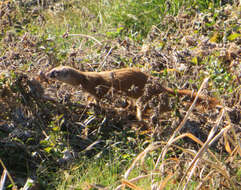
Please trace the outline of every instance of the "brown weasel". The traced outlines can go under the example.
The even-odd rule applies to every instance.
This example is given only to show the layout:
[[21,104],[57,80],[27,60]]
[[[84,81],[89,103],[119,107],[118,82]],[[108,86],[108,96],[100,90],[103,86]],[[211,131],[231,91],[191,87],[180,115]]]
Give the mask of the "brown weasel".
[[[82,72],[70,67],[66,66],[61,66],[53,69],[46,73],[46,77],[52,79],[57,80],[76,86],[81,85],[84,90],[96,98],[101,99],[109,90],[111,86],[116,90],[118,90],[126,93],[126,95],[132,98],[136,99],[142,96],[144,87],[148,77],[147,75],[135,69],[121,69],[109,71],[97,72]],[[139,88],[134,92],[130,90],[133,85]]]
[[[84,90],[96,98],[101,99],[109,90],[112,86],[116,90],[123,92],[128,96],[132,98],[137,99],[143,95],[144,91],[145,83],[146,85],[149,75],[144,73],[137,69],[131,68],[126,68],[109,71],[97,72],[85,72],[79,71],[71,67],[67,66],[60,66],[53,69],[46,73],[46,77],[52,79],[57,80],[76,86],[81,85]],[[160,94],[163,90],[171,94],[178,95],[186,95],[194,99],[198,94],[190,90],[174,90],[170,88],[166,87],[162,85],[162,89],[151,93],[153,95]],[[212,97],[199,95],[197,99],[207,101],[212,108],[214,106],[220,103],[218,100]],[[131,90],[134,85],[135,89]]]

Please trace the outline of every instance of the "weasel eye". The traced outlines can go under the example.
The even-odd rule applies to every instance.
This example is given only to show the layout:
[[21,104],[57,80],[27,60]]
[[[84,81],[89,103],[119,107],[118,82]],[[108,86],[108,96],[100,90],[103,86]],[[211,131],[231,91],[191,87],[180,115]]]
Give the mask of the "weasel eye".
[[50,78],[56,78],[58,75],[58,71],[52,71],[50,74]]

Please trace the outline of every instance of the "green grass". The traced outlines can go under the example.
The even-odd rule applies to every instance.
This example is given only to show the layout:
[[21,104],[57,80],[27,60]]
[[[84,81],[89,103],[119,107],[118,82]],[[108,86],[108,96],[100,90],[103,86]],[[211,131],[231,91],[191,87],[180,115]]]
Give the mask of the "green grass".
[[[63,2],[62,6],[58,7],[54,7],[54,11],[44,11],[41,13],[45,16],[46,22],[41,28],[36,20],[33,24],[28,24],[26,27],[31,33],[41,35],[45,39],[50,38],[54,38],[54,44],[48,44],[54,48],[61,49],[63,53],[65,49],[69,49],[73,45],[78,47],[84,39],[77,37],[71,37],[68,39],[63,39],[62,35],[67,31],[72,34],[87,34],[93,36],[101,41],[106,40],[109,38],[123,37],[127,36],[142,43],[150,31],[153,26],[159,27],[161,24],[163,16],[168,14],[175,16],[181,8],[185,7],[186,9],[190,8],[194,8],[200,11],[202,11],[208,8],[215,8],[219,4],[207,1],[175,1],[167,2],[164,0],[151,0],[153,1],[137,0],[132,1],[126,0],[121,1],[119,0],[109,1],[111,0],[101,1],[73,1]],[[82,46],[90,48],[93,43],[89,38]]]
[[25,8],[16,9],[15,22],[22,24],[20,29],[16,29],[14,24],[14,29],[18,35],[23,35],[27,31],[42,38],[42,43],[45,47],[47,52],[55,55],[58,61],[62,62],[66,57],[71,47],[77,47],[81,46],[84,49],[91,49],[94,45],[93,40],[79,37],[70,37],[67,39],[63,38],[63,34],[68,31],[71,34],[86,34],[94,37],[103,42],[112,38],[123,38],[126,36],[142,44],[148,34],[152,29],[153,25],[165,31],[167,26],[162,26],[162,20],[165,15],[177,15],[180,9],[186,10],[195,8],[198,11],[204,11],[208,8],[212,10],[219,5],[218,1],[203,1],[199,0],[179,1],[153,0],[149,1],[141,0],[136,0],[132,1],[128,0],[114,0],[98,1],[94,0],[88,1],[70,0],[72,1],[62,1],[49,10],[39,10],[44,17],[44,21],[39,21],[42,19],[37,19],[24,12]]
[[60,181],[63,181],[58,185],[56,189],[69,189],[71,185],[72,186],[76,189],[84,189],[84,186],[92,184],[99,184],[105,186],[112,186],[112,187],[116,186],[116,183],[120,177],[121,172],[120,171],[120,163],[111,161],[111,159],[105,161],[101,159],[94,159],[96,160],[90,159],[81,159],[80,163],[77,164],[73,167],[72,168],[65,171],[61,171],[62,175]]
[[[111,157],[90,159],[86,158],[83,159],[79,162],[74,164],[70,169],[66,170],[60,170],[61,175],[58,181],[62,181],[57,185],[56,189],[69,189],[70,187],[74,187],[74,189],[85,189],[87,185],[99,184],[100,185],[107,186],[113,189],[119,185],[121,181],[123,175],[127,166],[131,164],[130,160],[121,159],[117,159],[118,156],[114,157],[110,156]],[[137,184],[139,186],[148,188],[151,181],[150,178],[140,180]],[[136,176],[143,175],[141,167],[140,169],[134,169],[130,178]],[[152,165],[152,159],[150,156],[146,163],[148,165]],[[149,167],[144,169],[150,169]]]

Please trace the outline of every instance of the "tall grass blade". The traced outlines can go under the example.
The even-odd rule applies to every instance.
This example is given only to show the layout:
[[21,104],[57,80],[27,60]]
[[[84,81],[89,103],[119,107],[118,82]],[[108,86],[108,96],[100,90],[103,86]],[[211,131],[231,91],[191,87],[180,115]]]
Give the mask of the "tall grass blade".
[[[205,78],[200,88],[197,93],[197,95],[194,100],[192,104],[186,114],[184,118],[180,124],[174,132],[170,139],[169,139],[167,144],[166,145],[163,149],[156,163],[155,168],[155,170],[158,166],[161,160],[163,163],[163,161],[168,149],[173,142],[174,139],[178,132],[179,132],[186,122],[197,101],[198,97],[200,94],[202,90],[208,81],[209,79],[209,77],[208,77],[206,78]],[[164,171],[164,167],[162,163],[160,167],[162,172]]]
[[4,169],[1,177],[0,184],[0,190],[3,190],[6,179],[7,175],[7,171],[8,170]]

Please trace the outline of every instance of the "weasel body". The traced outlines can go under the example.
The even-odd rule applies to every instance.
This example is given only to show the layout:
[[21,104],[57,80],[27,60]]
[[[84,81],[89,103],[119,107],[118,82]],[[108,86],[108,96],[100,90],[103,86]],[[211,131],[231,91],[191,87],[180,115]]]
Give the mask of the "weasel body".
[[[112,87],[116,90],[123,92],[128,96],[132,98],[136,99],[143,95],[144,87],[147,81],[148,77],[146,74],[136,69],[119,69],[110,71],[96,72],[82,72],[70,67],[66,66],[61,66],[53,69],[49,71],[46,75],[48,78],[61,81],[75,86],[80,85],[84,88],[83,89],[95,97],[100,99],[102,97],[108,92],[111,87]],[[136,86],[135,90],[130,90],[132,86]]]
[[[124,93],[128,96],[134,99],[140,98],[144,93],[144,88],[150,75],[144,73],[137,69],[130,68],[126,68],[109,71],[97,72],[82,72],[75,69],[71,67],[65,66],[60,66],[53,69],[46,73],[46,77],[52,79],[61,81],[75,86],[80,84],[83,88],[83,89],[96,98],[101,99],[109,90],[112,86],[116,90]],[[186,95],[194,99],[197,95],[197,93],[190,90],[174,90],[165,86],[161,86],[161,90],[150,91],[151,95],[155,95],[159,94],[163,91],[167,92],[174,95]],[[219,104],[219,102],[217,99],[207,96],[199,95],[198,98],[199,102],[201,100],[208,102],[208,107],[213,107]],[[134,88],[132,91],[132,86]]]

